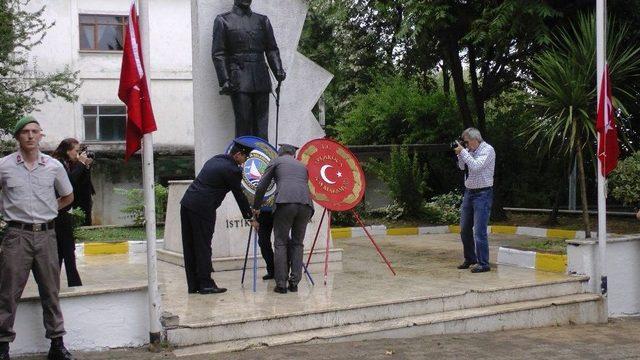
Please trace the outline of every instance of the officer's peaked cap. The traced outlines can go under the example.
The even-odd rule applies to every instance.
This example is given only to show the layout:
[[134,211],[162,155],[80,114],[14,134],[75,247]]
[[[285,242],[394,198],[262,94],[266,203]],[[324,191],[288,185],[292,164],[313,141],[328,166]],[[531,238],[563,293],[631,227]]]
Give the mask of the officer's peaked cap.
[[243,153],[248,155],[254,148],[254,146],[243,139],[242,139],[237,138],[233,140],[234,145],[232,150],[239,151],[243,152]]

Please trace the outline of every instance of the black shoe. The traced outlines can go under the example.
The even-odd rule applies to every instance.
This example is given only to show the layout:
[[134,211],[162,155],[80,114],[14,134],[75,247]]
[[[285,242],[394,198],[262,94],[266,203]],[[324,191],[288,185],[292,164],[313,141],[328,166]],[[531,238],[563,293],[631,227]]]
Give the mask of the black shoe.
[[64,346],[61,338],[54,338],[51,342],[51,346],[47,358],[49,360],[74,360],[74,358],[68,350]]
[[0,360],[10,360],[9,351],[9,343],[7,342],[0,342]]
[[467,269],[473,265],[477,264],[475,263],[477,262],[470,262],[465,260],[463,263],[458,266],[457,265],[457,269]]
[[198,293],[198,290],[190,289],[188,291],[189,294],[194,294]]
[[198,293],[203,294],[214,294],[223,293],[227,291],[227,289],[226,288],[222,288],[215,286],[214,287],[210,287],[200,288],[198,291]]
[[298,292],[298,286],[295,284],[289,283],[288,290],[291,292]]
[[287,292],[287,288],[283,287],[276,286],[274,289],[274,292],[282,294],[286,294]]
[[473,273],[477,273],[488,272],[490,271],[490,267],[484,267],[476,266],[470,270],[472,274]]
[[263,280],[267,280],[274,279],[274,275],[272,274],[267,273],[267,274],[262,277]]

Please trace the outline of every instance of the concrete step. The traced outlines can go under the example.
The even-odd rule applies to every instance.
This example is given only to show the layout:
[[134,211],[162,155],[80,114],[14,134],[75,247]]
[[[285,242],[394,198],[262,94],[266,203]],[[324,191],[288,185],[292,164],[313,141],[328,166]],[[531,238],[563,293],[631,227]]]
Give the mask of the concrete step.
[[283,334],[220,342],[186,347],[174,350],[174,354],[179,357],[201,354],[210,354],[242,350],[267,346],[274,346],[299,343],[315,343],[368,340],[382,338],[402,338],[441,334],[470,333],[573,324],[606,322],[601,296],[594,294],[572,294],[562,296],[466,309],[453,310],[418,316],[412,316],[354,324],[292,332]]
[[283,313],[272,316],[254,317],[228,321],[195,323],[184,324],[178,320],[177,326],[166,328],[168,340],[173,346],[180,347],[219,342],[232,341],[291,334],[316,329],[333,328],[337,327],[434,314],[441,314],[461,310],[482,308],[525,301],[553,298],[584,293],[585,285],[589,278],[585,277],[573,277],[552,282],[477,290],[454,291],[438,296],[422,297],[330,308],[320,310],[292,313]]

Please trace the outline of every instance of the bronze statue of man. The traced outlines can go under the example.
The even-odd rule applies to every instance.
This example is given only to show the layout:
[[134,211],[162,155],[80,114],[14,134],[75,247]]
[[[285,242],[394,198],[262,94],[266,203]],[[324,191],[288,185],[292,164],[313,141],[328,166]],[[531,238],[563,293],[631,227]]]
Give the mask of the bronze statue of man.
[[278,82],[285,80],[286,74],[282,67],[280,55],[271,24],[267,16],[255,13],[250,9],[252,0],[234,0],[234,5],[231,11],[217,16],[214,22],[212,48],[212,56],[220,87],[220,94],[231,96],[235,117],[235,136],[253,135],[268,141],[269,107],[269,95],[272,89],[272,85],[267,62]]

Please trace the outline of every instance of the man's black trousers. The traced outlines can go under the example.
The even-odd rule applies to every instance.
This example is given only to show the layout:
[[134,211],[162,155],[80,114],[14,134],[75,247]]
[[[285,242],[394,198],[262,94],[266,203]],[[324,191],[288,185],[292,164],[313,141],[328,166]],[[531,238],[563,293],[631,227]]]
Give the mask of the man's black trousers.
[[210,219],[206,219],[200,216],[196,213],[182,206],[180,211],[184,262],[188,288],[189,293],[193,293],[200,289],[213,287],[214,283],[210,276],[213,271],[212,262],[212,251],[211,244],[215,226],[215,216]]
[[55,228],[58,252],[59,263],[60,267],[64,264],[66,272],[68,285],[69,287],[78,286],[82,286],[82,282],[76,266],[75,247],[75,241],[73,231],[73,219],[72,215],[65,211],[60,211],[55,221]]
[[274,254],[271,241],[271,235],[273,228],[273,213],[269,211],[261,211],[258,220],[259,224],[258,237],[258,244],[260,248],[262,256],[264,260],[266,265],[267,274],[274,275]]

